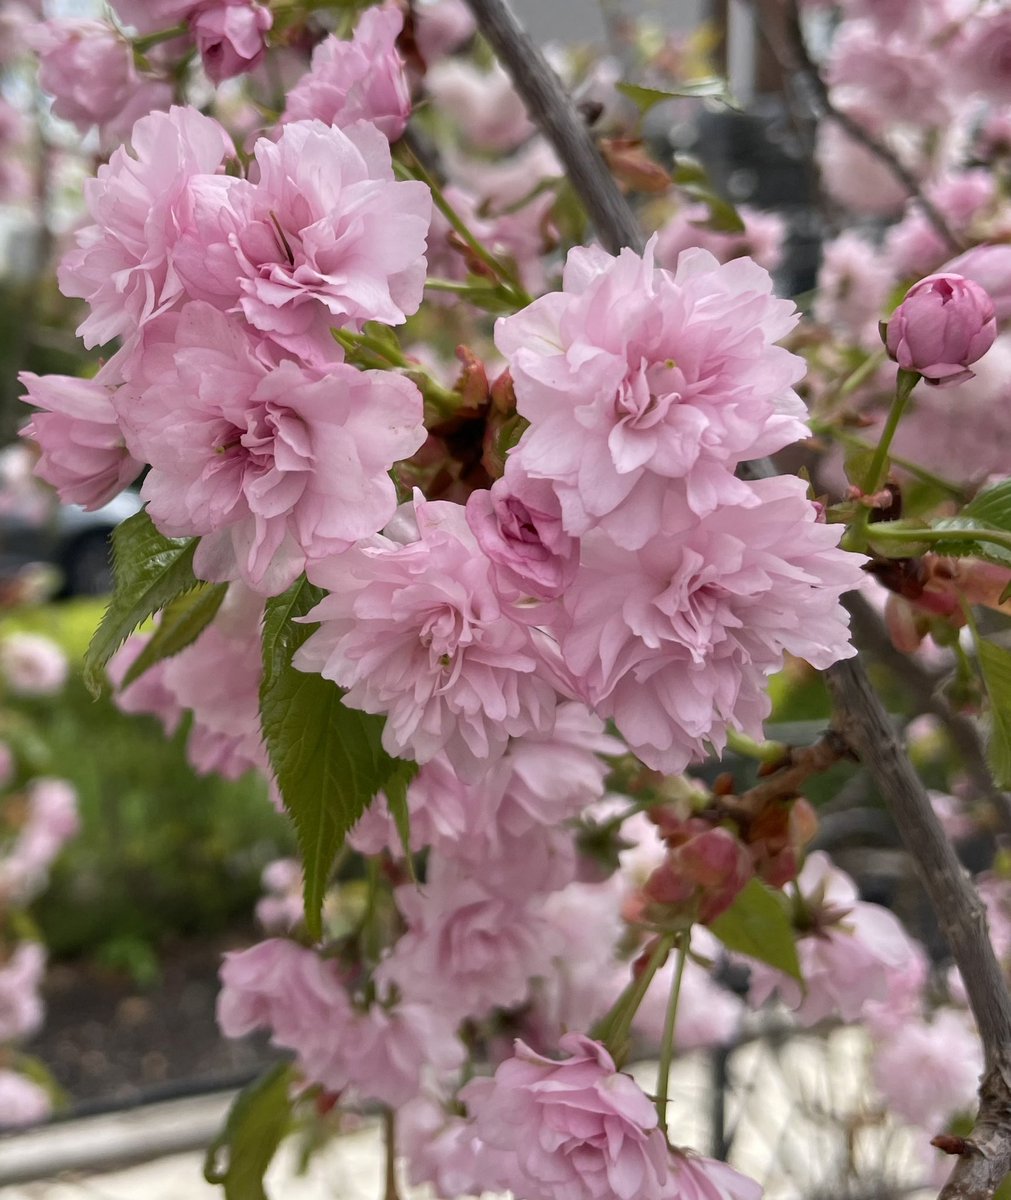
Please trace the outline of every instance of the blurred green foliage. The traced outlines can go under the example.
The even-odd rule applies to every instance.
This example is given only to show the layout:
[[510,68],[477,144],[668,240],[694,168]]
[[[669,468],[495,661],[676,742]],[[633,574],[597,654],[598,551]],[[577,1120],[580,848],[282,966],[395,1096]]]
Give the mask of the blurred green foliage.
[[175,936],[210,935],[248,920],[260,891],[260,873],[267,862],[291,852],[294,842],[289,821],[271,807],[263,780],[250,776],[235,783],[194,774],[184,759],[185,728],[168,741],[155,719],[122,715],[106,695],[94,701],[83,684],[80,668],[84,650],[101,614],[102,600],[84,600],[26,610],[0,619],[0,636],[16,629],[44,633],[62,645],[73,665],[71,678],[59,697],[10,700],[7,707],[33,721],[48,752],[47,773],[71,780],[78,792],[82,829],[56,862],[49,886],[32,908],[53,957],[84,955],[131,972],[140,983],[153,980],[156,949]]

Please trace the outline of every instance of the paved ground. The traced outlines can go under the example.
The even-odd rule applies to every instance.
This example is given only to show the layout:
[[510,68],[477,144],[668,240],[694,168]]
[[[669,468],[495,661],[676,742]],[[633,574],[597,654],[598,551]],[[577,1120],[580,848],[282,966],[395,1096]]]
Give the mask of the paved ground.
[[[876,1117],[866,1090],[865,1045],[858,1030],[840,1030],[827,1041],[812,1037],[793,1038],[787,1043],[757,1041],[734,1052],[726,1117],[728,1130],[734,1131],[734,1162],[766,1186],[766,1200],[808,1200],[810,1196],[837,1197],[903,1195],[908,1200],[937,1194],[925,1177],[932,1170],[923,1139]],[[71,1122],[0,1141],[0,1196],[5,1200],[222,1200],[222,1192],[202,1180],[202,1151],[219,1128],[230,1097],[214,1096],[153,1106],[126,1113]],[[382,1152],[379,1130],[373,1124],[337,1140],[314,1160],[307,1176],[297,1176],[292,1149],[283,1148],[266,1179],[270,1200],[381,1200]],[[707,1151],[711,1116],[710,1065],[708,1057],[696,1054],[676,1063],[671,1085],[671,1131],[675,1141]],[[644,1088],[652,1089],[651,1067],[636,1071]],[[79,1169],[90,1158],[90,1170]]]

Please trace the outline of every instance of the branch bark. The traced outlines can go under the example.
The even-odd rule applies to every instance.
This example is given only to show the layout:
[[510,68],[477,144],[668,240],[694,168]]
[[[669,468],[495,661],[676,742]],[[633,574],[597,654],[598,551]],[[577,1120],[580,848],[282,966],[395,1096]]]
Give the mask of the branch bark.
[[[985,1063],[977,1122],[939,1200],[988,1200],[1011,1166],[1011,1000],[988,935],[984,906],[938,822],[927,796],[858,657],[840,663],[826,672],[835,705],[835,727],[866,766],[891,812],[915,864],[961,972],[983,1044]],[[616,186],[555,75],[502,0],[467,0],[480,28],[508,70],[531,115],[552,142],[603,242],[613,254],[626,245],[641,252],[643,240],[633,213]],[[919,196],[917,181],[911,180],[913,194]],[[882,153],[894,165],[894,159],[886,149]]]

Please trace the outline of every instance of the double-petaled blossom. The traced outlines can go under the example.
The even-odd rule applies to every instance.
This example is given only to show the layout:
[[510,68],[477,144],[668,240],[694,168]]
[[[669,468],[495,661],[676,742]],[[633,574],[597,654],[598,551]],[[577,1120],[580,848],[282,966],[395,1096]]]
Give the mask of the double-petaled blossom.
[[485,1016],[494,1009],[520,1005],[528,996],[532,978],[548,973],[553,955],[562,951],[551,924],[522,890],[514,889],[507,897],[489,888],[480,874],[441,860],[433,862],[424,890],[407,884],[396,891],[396,901],[408,928],[375,973],[382,987],[394,985],[407,1001],[424,1003],[453,1019]]
[[315,48],[309,70],[288,94],[283,121],[318,119],[329,125],[345,127],[361,120],[373,122],[392,142],[402,135],[411,111],[410,91],[403,60],[396,48],[396,41],[403,28],[403,14],[392,4],[387,3],[367,10],[361,15],[350,42],[331,35]]
[[411,455],[425,441],[421,395],[413,383],[391,372],[359,371],[344,363],[330,363],[313,372],[288,359],[268,368],[258,357],[241,324],[206,303],[193,302],[162,320],[171,335],[145,349],[143,381],[124,385],[115,401],[131,448],[152,467],[142,489],[152,521],[168,536],[202,536],[193,564],[198,577],[211,580],[242,579],[265,595],[280,592],[298,576],[308,560],[336,553],[385,526],[397,507],[396,489],[387,472],[395,462]]
[[90,511],[101,507],[118,494],[137,477],[143,466],[129,454],[112,401],[112,389],[98,379],[83,379],[59,375],[38,376],[24,371],[18,378],[28,391],[22,398],[39,410],[20,432],[22,437],[33,439],[41,453],[34,473],[55,487],[63,503],[80,505]]
[[644,546],[663,529],[682,522],[685,508],[702,515],[743,494],[733,472],[739,461],[771,453],[805,434],[804,407],[791,386],[803,375],[803,361],[775,343],[792,328],[798,318],[793,304],[773,297],[770,275],[746,258],[721,265],[706,250],[684,252],[674,273],[654,268],[652,241],[643,258],[626,249],[616,259],[597,248],[572,250],[566,265],[562,292],[551,293],[496,325],[496,344],[510,363],[520,413],[532,423],[514,452],[529,477],[550,480],[558,496],[565,530],[578,536],[598,526],[631,550]]
[[294,664],[299,670],[320,673],[347,689],[343,702],[350,707],[387,714],[382,741],[388,752],[426,762],[442,751],[462,775],[473,779],[504,752],[510,737],[551,729],[555,705],[555,690],[542,672],[528,629],[509,620],[491,584],[490,568],[467,525],[462,505],[419,500],[404,507],[398,521],[416,518],[415,540],[402,544],[382,535],[360,542],[340,556],[308,563],[309,578],[331,592],[305,619],[321,626],[296,653]]
[[96,21],[50,20],[31,26],[24,37],[40,59],[39,82],[42,89],[53,96],[53,113],[71,122],[84,134],[95,125],[112,144],[128,133],[133,122],[155,108],[167,107],[171,100],[171,86],[152,80],[144,80],[138,75],[130,42],[110,25]]
[[225,80],[252,70],[262,61],[266,50],[265,35],[273,25],[273,15],[267,6],[248,0],[215,0],[210,3],[201,3],[189,17],[189,27],[198,48],[205,71],[213,83],[219,84]]
[[582,1034],[571,1033],[561,1037],[560,1046],[570,1056],[557,1062],[536,1053],[521,1041],[516,1042],[514,1056],[500,1064],[493,1079],[473,1079],[461,1092],[479,1138],[495,1152],[486,1185],[509,1189],[526,1200],[556,1200],[562,1194],[569,1200],[659,1200],[670,1195],[668,1149],[653,1104],[631,1078],[618,1072],[605,1047]]
[[241,314],[258,333],[309,363],[338,357],[329,329],[335,326],[360,329],[367,320],[400,325],[420,305],[426,266],[424,257],[432,203],[428,187],[416,181],[394,181],[388,140],[372,125],[361,121],[342,130],[313,119],[285,125],[276,141],[261,139],[255,145],[255,179],[206,176],[190,180],[185,228],[175,247],[174,264],[189,296]]
[[181,202],[194,176],[214,176],[233,148],[221,125],[190,107],[174,107],[167,113],[153,113],[137,122],[131,134],[132,152],[121,146],[85,185],[85,200],[94,223],[77,232],[77,249],[66,254],[59,268],[59,285],[65,296],[84,298],[91,312],[77,330],[87,347],[103,345],[118,337],[130,339],[146,321],[174,304],[184,291],[173,265],[173,252],[181,230]]
[[861,582],[860,558],[837,549],[840,528],[820,523],[801,479],[784,476],[743,484],[746,502],[722,505],[677,533],[658,535],[639,551],[626,550],[598,532],[583,539],[581,571],[563,599],[565,617],[556,629],[565,663],[597,714],[613,719],[624,738],[649,766],[674,773],[707,753],[707,743],[722,749],[730,726],[761,737],[761,722],[768,710],[766,676],[780,668],[787,651],[821,668],[851,654],[846,615],[838,597]]

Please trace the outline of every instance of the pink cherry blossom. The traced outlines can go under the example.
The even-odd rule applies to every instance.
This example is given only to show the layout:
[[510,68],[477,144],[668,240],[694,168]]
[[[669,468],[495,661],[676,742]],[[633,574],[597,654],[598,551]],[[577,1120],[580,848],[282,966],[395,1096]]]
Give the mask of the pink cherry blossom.
[[232,148],[221,125],[192,108],[173,107],[168,113],[153,113],[137,122],[131,136],[133,154],[121,146],[85,186],[85,200],[94,223],[77,233],[78,248],[65,255],[58,274],[62,294],[85,299],[91,311],[77,331],[88,347],[104,345],[116,337],[131,338],[147,320],[174,304],[183,291],[171,259],[180,230],[180,203],[193,176],[215,174]]
[[352,40],[346,41],[331,35],[318,45],[313,53],[310,70],[289,93],[283,118],[286,122],[309,119],[317,119],[343,128],[359,120],[369,121],[376,125],[390,141],[395,141],[403,132],[411,111],[410,92],[403,61],[395,45],[403,27],[403,15],[395,5],[388,3],[365,10],[359,19]]
[[500,1065],[493,1079],[474,1079],[459,1093],[472,1115],[477,1135],[492,1149],[507,1152],[495,1160],[505,1177],[488,1179],[486,1186],[507,1187],[526,1200],[555,1200],[562,1193],[570,1200],[602,1200],[603,1196],[626,1200],[657,1200],[668,1195],[668,1150],[652,1104],[631,1077],[619,1073],[605,1048],[585,1035],[574,1033],[561,1037],[560,1046],[570,1056],[558,1062],[535,1053],[521,1041],[515,1043],[515,1055]]
[[[844,131],[835,121],[819,122],[816,151],[819,177],[828,194],[835,200],[857,215],[879,217],[892,216],[901,210],[907,198],[907,192],[887,165]],[[904,147],[898,156],[901,162],[912,157]]]
[[615,259],[598,249],[574,249],[567,258],[563,292],[544,296],[519,313],[496,323],[496,343],[511,365],[519,412],[532,423],[513,452],[531,478],[550,479],[560,499],[565,530],[579,536],[598,524],[628,548],[642,547],[672,520],[670,505],[704,513],[743,494],[732,472],[739,461],[776,451],[805,433],[803,405],[791,388],[804,372],[800,359],[774,343],[791,329],[798,317],[791,303],[773,298],[770,275],[746,258],[722,265],[703,250],[685,252],[675,273],[653,268],[653,241],[642,258],[626,249]]
[[822,260],[818,275],[814,314],[817,320],[831,327],[833,331],[857,344],[876,349],[881,345],[878,325],[894,282],[892,272],[882,259],[879,249],[858,233],[848,229],[824,245]]
[[108,678],[116,690],[114,698],[117,708],[126,713],[151,715],[157,718],[167,736],[172,736],[182,719],[184,709],[164,680],[166,659],[147,669],[137,680],[124,687],[123,682],[128,671],[150,640],[151,633],[133,634],[111,659],[107,667]]
[[482,1017],[496,1008],[508,1008],[522,1003],[528,996],[532,978],[547,973],[553,955],[562,949],[555,943],[551,924],[529,903],[523,903],[516,891],[509,899],[489,890],[479,876],[438,861],[423,889],[407,884],[396,890],[396,902],[408,927],[376,972],[376,979],[384,988],[393,983],[406,1000],[432,1006],[449,1018]]
[[343,702],[351,707],[388,714],[382,741],[389,752],[425,763],[441,750],[464,778],[475,778],[505,751],[510,736],[550,729],[555,707],[555,690],[540,673],[528,630],[511,622],[503,612],[491,585],[490,568],[466,524],[463,507],[449,503],[418,500],[405,511],[417,519],[418,540],[402,545],[383,535],[365,540],[336,559],[313,561],[307,567],[311,580],[331,592],[305,619],[321,626],[297,652],[293,664],[300,670],[320,673],[348,689]]
[[473,16],[463,0],[424,0],[414,8],[415,36],[423,60],[429,66],[473,37],[476,28]]
[[66,655],[57,643],[43,635],[24,632],[13,632],[0,640],[0,671],[6,684],[15,695],[34,696],[49,696],[61,691],[68,677],[69,667]]
[[176,337],[145,352],[145,373],[153,382],[126,386],[116,403],[132,447],[152,468],[142,489],[152,521],[168,536],[202,536],[193,564],[198,577],[218,581],[240,578],[264,594],[278,594],[302,572],[307,560],[341,552],[357,539],[375,533],[392,517],[397,505],[396,489],[388,473],[394,462],[410,456],[425,440],[421,395],[413,382],[389,372],[361,371],[339,362],[312,373],[287,359],[271,370],[260,363],[240,324],[205,303],[193,302],[171,317]]
[[839,914],[838,921],[798,941],[797,948],[804,985],[761,963],[750,964],[752,972],[749,1002],[759,1006],[776,989],[802,1025],[811,1026],[831,1016],[851,1023],[862,1016],[867,1001],[883,1001],[889,993],[889,974],[907,972],[911,960],[920,954],[894,914],[882,906],[860,901],[855,885],[845,873],[833,867],[824,852],[810,854],[797,882],[802,894],[816,894],[820,903],[826,902]]
[[261,138],[254,147],[256,180],[204,176],[190,182],[186,227],[176,246],[174,263],[191,298],[205,300],[226,311],[239,311],[260,334],[309,362],[336,358],[330,326],[360,328],[368,320],[398,325],[419,307],[425,274],[425,245],[431,213],[431,196],[424,183],[394,181],[388,140],[373,126],[363,121],[341,130],[318,121],[297,121],[283,127],[276,142]]
[[800,479],[783,476],[747,484],[747,503],[722,506],[678,535],[656,536],[642,551],[630,552],[596,533],[584,539],[581,572],[564,598],[565,621],[557,631],[566,665],[599,715],[613,719],[624,738],[648,765],[673,774],[708,752],[707,742],[722,749],[730,725],[761,737],[761,722],[767,712],[766,676],[780,668],[786,651],[821,667],[854,653],[848,641],[846,613],[839,604],[840,594],[861,583],[860,559],[836,549],[840,528],[819,523]]
[[44,1088],[20,1073],[0,1067],[0,1129],[14,1128],[35,1124],[48,1116],[52,1109],[51,1098]]
[[997,336],[993,303],[983,287],[973,281],[954,274],[936,274],[922,279],[910,289],[888,323],[886,344],[889,353],[903,369],[921,374],[927,382],[940,386],[949,386],[966,380],[973,374],[968,368],[989,350]]
[[495,586],[502,600],[515,603],[518,617],[529,606],[532,621],[538,624],[539,601],[557,599],[572,581],[578,568],[579,541],[564,531],[560,504],[550,481],[531,478],[524,472],[519,458],[511,456],[507,461],[505,474],[488,489],[478,489],[471,494],[466,507],[468,523],[480,547],[492,563]]
[[694,1154],[675,1152],[670,1157],[670,1195],[678,1200],[760,1200],[764,1190],[759,1183],[741,1174],[725,1163]]
[[64,780],[47,777],[37,777],[30,782],[26,790],[28,805],[27,816],[15,839],[5,847],[0,859],[0,902],[27,903],[45,886],[49,868],[65,843],[79,832],[80,824],[77,807],[77,796],[73,787]]
[[40,57],[39,83],[42,89],[53,96],[53,113],[71,122],[83,133],[95,126],[104,126],[120,115],[143,85],[136,72],[130,43],[110,25],[96,21],[50,20],[35,25],[26,32],[26,39]]
[[1011,103],[1011,14],[1001,5],[989,11],[974,13],[972,18],[965,23],[955,45],[955,66],[959,85],[970,91],[980,93],[989,100],[1001,104]]
[[942,269],[944,273],[955,274],[974,281],[985,289],[994,305],[996,319],[1000,322],[1006,321],[1011,315],[1011,244],[980,244],[944,264]]
[[890,1109],[907,1121],[931,1133],[944,1132],[948,1120],[956,1114],[975,1110],[976,1091],[983,1068],[982,1052],[978,1036],[965,1015],[951,1008],[942,1008],[927,1022],[921,1019],[910,1019],[892,1029],[874,1048],[871,1070],[875,1085]]
[[225,80],[254,69],[262,59],[266,50],[265,34],[273,25],[273,16],[268,8],[251,0],[216,0],[210,3],[201,3],[190,16],[189,25],[199,50],[205,71],[213,83],[219,84]]
[[110,388],[97,379],[91,380],[59,375],[38,376],[30,372],[22,372],[17,378],[29,390],[22,399],[40,409],[22,429],[19,435],[36,441],[41,453],[34,473],[55,487],[63,503],[80,505],[90,511],[101,507],[118,494],[137,477],[143,466],[128,453],[112,401]]
[[462,60],[444,60],[430,69],[426,77],[426,88],[435,105],[454,119],[472,145],[486,151],[510,151],[531,136],[534,130],[523,103],[504,69],[496,62],[487,73]]
[[701,203],[682,206],[659,230],[655,253],[658,266],[675,270],[680,253],[697,246],[710,252],[722,263],[745,255],[768,271],[775,271],[782,261],[787,225],[778,213],[764,212],[742,204],[737,211],[745,227],[739,234],[707,229],[706,224],[710,214],[706,204]]
[[442,1103],[431,1095],[421,1094],[397,1112],[396,1131],[398,1149],[404,1154],[409,1182],[414,1186],[429,1184],[434,1188],[436,1195],[447,1200],[467,1195],[479,1195],[487,1190],[489,1179],[500,1174],[488,1163],[495,1153],[482,1143],[471,1122],[456,1114],[447,1113]]
[[217,1021],[225,1037],[237,1038],[259,1029],[269,1029],[273,1043],[296,1053],[300,1068],[312,1079],[323,1056],[335,1041],[348,1033],[354,1016],[336,964],[313,951],[287,939],[273,938],[245,950],[225,954],[220,972],[221,986],[217,1002]]
[[10,956],[0,962],[0,1043],[27,1038],[42,1025],[44,1008],[39,992],[45,967],[46,955],[44,948],[36,942],[23,942],[17,945]]
[[302,895],[302,867],[298,860],[289,858],[276,860],[265,867],[262,876],[262,883],[267,894],[257,902],[255,913],[258,922],[269,934],[284,934],[289,932],[304,919],[304,907]]
[[191,14],[200,4],[202,0],[110,0],[111,6],[122,21],[131,26],[141,35],[145,35],[170,29],[185,22]]

